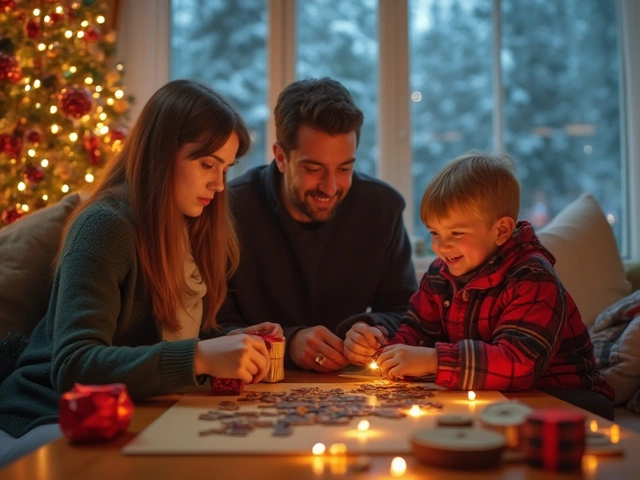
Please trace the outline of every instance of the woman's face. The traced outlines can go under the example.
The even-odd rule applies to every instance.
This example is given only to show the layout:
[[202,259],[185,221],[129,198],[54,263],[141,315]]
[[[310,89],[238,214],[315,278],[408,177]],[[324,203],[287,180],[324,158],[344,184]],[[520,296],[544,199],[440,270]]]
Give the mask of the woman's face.
[[225,175],[228,169],[234,164],[239,146],[239,140],[237,135],[234,131],[221,148],[207,156],[197,157],[192,156],[202,147],[199,143],[187,143],[179,150],[176,158],[175,181],[176,202],[180,212],[189,217],[197,217],[202,214],[203,209],[211,202],[216,192],[223,192],[225,184]]

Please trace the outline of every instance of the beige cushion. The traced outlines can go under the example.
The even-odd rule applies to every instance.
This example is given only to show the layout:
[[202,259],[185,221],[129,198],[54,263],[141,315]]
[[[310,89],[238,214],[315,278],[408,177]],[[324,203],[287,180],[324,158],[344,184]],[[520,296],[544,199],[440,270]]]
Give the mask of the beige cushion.
[[0,230],[0,338],[5,337],[8,332],[19,332],[30,335],[36,324],[43,318],[47,308],[51,289],[52,265],[60,244],[62,230],[68,217],[78,202],[79,196],[71,193],[58,203],[32,213]]
[[591,326],[599,314],[631,292],[631,285],[625,276],[625,272],[613,232],[598,203],[591,194],[585,193],[564,209],[545,227],[538,234],[540,241],[556,258],[555,268],[562,282],[575,301],[586,325]]

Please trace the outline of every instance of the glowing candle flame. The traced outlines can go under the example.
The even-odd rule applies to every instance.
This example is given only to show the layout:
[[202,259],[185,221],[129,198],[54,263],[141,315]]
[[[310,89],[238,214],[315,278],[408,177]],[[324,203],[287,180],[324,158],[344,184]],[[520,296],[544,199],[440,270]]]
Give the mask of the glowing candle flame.
[[362,420],[358,423],[357,428],[360,432],[364,432],[368,430],[370,427],[370,422],[367,420]]
[[332,455],[343,455],[347,453],[347,448],[346,444],[342,443],[333,443],[329,448],[329,453]]
[[379,368],[379,367],[376,362],[377,361],[372,361],[369,365],[369,367],[373,370],[375,370]]
[[423,412],[422,411],[419,405],[413,405],[409,411],[410,412],[408,412],[410,416],[415,417],[421,416]]
[[325,445],[322,443],[316,443],[312,448],[312,453],[315,455],[323,455],[326,449]]
[[469,391],[468,393],[468,397],[469,401],[474,401],[476,399],[476,395],[474,391]]
[[592,420],[590,423],[590,431],[593,432],[597,432],[598,430],[598,425],[596,420]]
[[390,472],[393,477],[399,477],[403,476],[406,471],[407,466],[406,465],[406,461],[401,457],[394,457],[391,463]]
[[619,425],[615,424],[611,426],[610,433],[610,440],[612,444],[616,444],[619,443],[620,439],[620,429]]

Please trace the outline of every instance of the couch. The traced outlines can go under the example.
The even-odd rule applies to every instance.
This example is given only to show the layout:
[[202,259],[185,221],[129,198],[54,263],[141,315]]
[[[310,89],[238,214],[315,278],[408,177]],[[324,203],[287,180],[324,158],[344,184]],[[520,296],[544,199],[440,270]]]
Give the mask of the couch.
[[[640,289],[640,263],[625,265],[620,256],[612,230],[602,210],[592,195],[583,194],[559,213],[549,224],[538,232],[540,239],[556,258],[556,270],[564,285],[574,298],[586,325],[593,331],[606,312]],[[46,311],[52,275],[52,261],[58,248],[64,221],[79,201],[78,195],[69,195],[57,204],[36,212],[0,230],[0,340],[10,332],[19,332],[29,335]],[[614,385],[621,378],[626,380],[625,391],[640,390],[640,328],[638,328],[638,338],[619,345],[609,340],[594,339],[599,365],[605,375]],[[629,398],[618,398],[617,419],[623,425],[640,432],[640,416],[624,407]]]

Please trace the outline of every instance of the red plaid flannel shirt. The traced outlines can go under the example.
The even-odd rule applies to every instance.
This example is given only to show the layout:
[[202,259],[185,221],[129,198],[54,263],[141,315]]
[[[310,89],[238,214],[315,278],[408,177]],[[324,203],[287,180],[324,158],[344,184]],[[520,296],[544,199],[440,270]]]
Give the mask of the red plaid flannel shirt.
[[411,298],[409,308],[396,335],[391,339],[390,344],[419,345],[436,348],[438,360],[436,383],[445,387],[464,390],[476,389],[511,391],[540,388],[586,389],[602,393],[612,400],[614,391],[597,372],[592,345],[587,329],[573,300],[561,283],[553,268],[556,259],[542,246],[529,222],[519,222],[513,237],[500,250],[464,287],[457,289],[455,280],[442,260],[435,260],[422,279],[419,289]]

